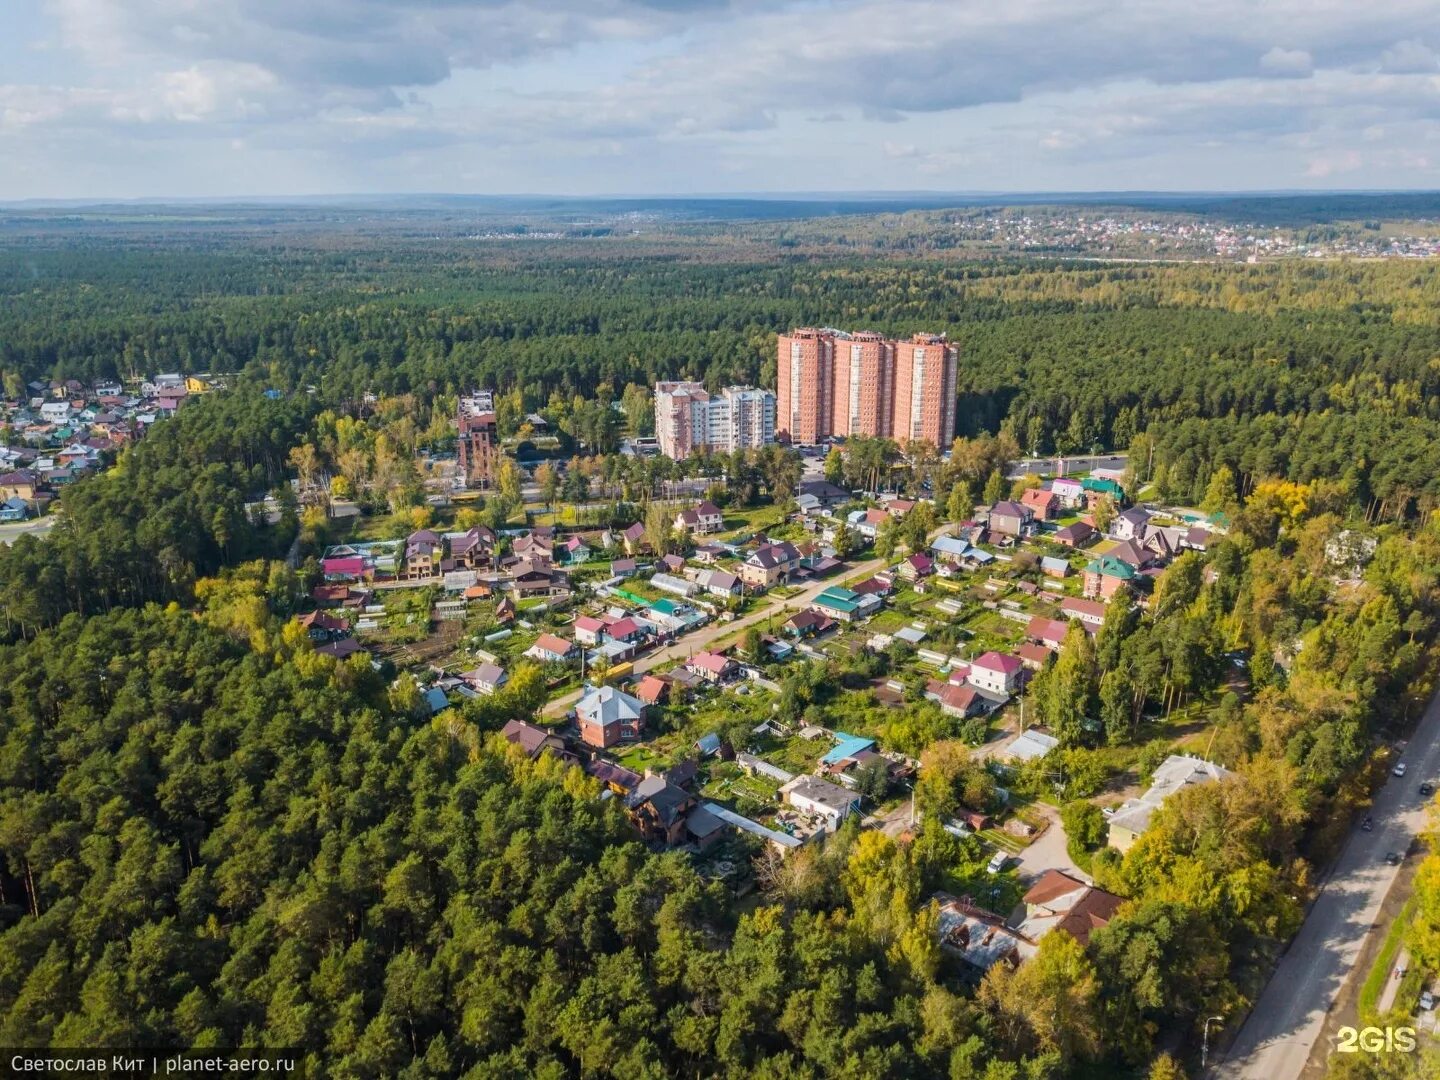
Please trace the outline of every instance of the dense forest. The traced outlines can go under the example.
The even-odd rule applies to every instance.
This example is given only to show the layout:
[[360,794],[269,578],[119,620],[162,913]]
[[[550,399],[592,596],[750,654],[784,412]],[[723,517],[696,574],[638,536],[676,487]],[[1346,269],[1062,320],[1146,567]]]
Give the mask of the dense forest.
[[[990,1080],[1181,1074],[1156,1044],[1179,1045],[1203,1011],[1243,1011],[1372,780],[1374,740],[1399,734],[1432,689],[1440,577],[1440,274],[1413,264],[1053,266],[771,258],[727,262],[723,246],[642,257],[617,238],[586,258],[533,246],[227,243],[195,251],[160,239],[86,249],[79,240],[22,249],[0,263],[0,375],[16,397],[31,378],[233,371],[232,389],[189,404],[122,453],[115,469],[65,490],[61,525],[0,555],[0,1044],[302,1046],[330,1076],[919,1077]],[[1106,747],[1141,742],[1141,713],[1220,687],[1233,649],[1250,656],[1248,694],[1225,699],[1212,751],[1239,775],[1173,799],[1123,858],[1103,848],[1103,827],[1073,808],[1069,831],[1101,884],[1130,901],[1086,946],[1050,934],[1033,961],[966,988],[940,954],[929,896],[981,857],[978,845],[929,824],[909,844],[852,828],[797,856],[741,906],[679,856],[648,853],[590,778],[551,759],[530,762],[494,730],[534,705],[517,697],[427,717],[365,662],[318,657],[290,619],[304,588],[284,560],[301,523],[286,479],[328,465],[365,500],[415,488],[410,451],[438,438],[456,391],[493,385],[508,417],[547,407],[592,446],[615,442],[617,418],[593,402],[602,389],[639,416],[630,385],[687,374],[716,383],[770,378],[774,331],[796,323],[947,331],[962,345],[962,441],[922,465],[948,518],[1003,490],[1003,462],[1017,450],[1131,449],[1131,472],[1159,494],[1229,515],[1230,537],[1168,569],[1143,616],[1111,617],[1093,642],[1076,631],[1032,693],[1036,709],[1062,742],[1062,779],[1041,768],[1019,783],[1069,791]],[[949,731],[913,733],[932,820],[967,800],[975,774]],[[735,491],[793,491],[792,463],[773,453],[717,465]],[[823,710],[848,673],[819,662],[786,680],[784,708]],[[837,479],[862,484],[890,466],[886,448],[866,439],[833,462]],[[1331,545],[1346,530],[1375,540],[1373,559],[1339,587]],[[620,459],[598,457],[564,483],[610,482]],[[245,505],[279,490],[280,524],[262,525]]]
[[156,426],[141,441],[123,452],[116,468],[70,485],[64,493],[62,521],[43,539],[29,534],[0,550],[0,611],[6,631],[30,633],[73,611],[82,615],[151,601],[188,600],[195,578],[255,555],[282,553],[296,534],[297,518],[292,502],[284,519],[272,529],[247,514],[246,505],[279,485],[283,495],[287,454],[307,434],[311,405],[303,396],[276,402],[257,393],[241,393],[211,396]]
[[433,398],[479,385],[521,389],[531,409],[558,393],[567,399],[671,377],[774,383],[773,334],[796,323],[948,332],[962,346],[960,434],[1007,430],[1026,451],[1071,453],[1124,448],[1152,428],[1176,498],[1198,498],[1210,470],[1221,464],[1260,476],[1352,476],[1357,506],[1375,500],[1402,516],[1440,493],[1440,275],[1428,263],[1287,261],[1258,265],[957,263],[767,256],[727,262],[725,245],[698,241],[656,255],[623,239],[603,240],[583,255],[571,243],[407,244],[358,239],[280,247],[240,240],[200,252],[166,244],[162,235],[150,245],[120,244],[98,252],[73,244],[20,250],[0,264],[0,368],[12,393],[33,377],[131,376],[162,369],[244,371],[256,384],[289,391],[314,387],[320,404],[345,409],[368,392]]

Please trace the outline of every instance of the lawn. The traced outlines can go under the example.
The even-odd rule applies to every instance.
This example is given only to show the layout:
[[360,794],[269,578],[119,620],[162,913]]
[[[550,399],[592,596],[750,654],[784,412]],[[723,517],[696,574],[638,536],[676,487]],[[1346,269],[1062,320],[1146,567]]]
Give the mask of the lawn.
[[616,757],[620,764],[626,768],[641,774],[649,767],[669,764],[668,760],[662,758],[660,754],[656,752],[655,744],[647,743],[632,746],[618,753]]
[[[1386,982],[1390,978],[1396,957],[1401,949],[1414,912],[1415,900],[1412,896],[1406,903],[1389,928],[1372,967],[1360,989],[1358,1001],[1358,1013],[1362,1020],[1367,1020],[1372,1016]],[[1402,1000],[1397,993],[1397,1004]]]
[[724,513],[722,536],[730,540],[735,534],[744,535],[768,530],[783,523],[786,517],[783,507],[770,505],[750,508],[727,508]]

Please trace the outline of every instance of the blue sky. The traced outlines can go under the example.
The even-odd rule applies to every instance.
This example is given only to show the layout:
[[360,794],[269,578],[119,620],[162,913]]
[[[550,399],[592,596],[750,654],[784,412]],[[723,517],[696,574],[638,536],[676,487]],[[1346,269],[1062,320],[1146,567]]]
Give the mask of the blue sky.
[[318,194],[359,192],[600,193],[1337,188],[1440,188],[1440,0],[1268,0],[1257,2],[1166,0],[530,0],[8,0],[0,17],[0,199]]

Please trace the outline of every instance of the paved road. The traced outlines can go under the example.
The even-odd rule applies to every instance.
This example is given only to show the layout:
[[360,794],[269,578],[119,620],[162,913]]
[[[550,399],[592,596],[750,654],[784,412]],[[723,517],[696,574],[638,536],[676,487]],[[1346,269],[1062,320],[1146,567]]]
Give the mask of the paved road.
[[1214,1068],[1215,1075],[1236,1080],[1294,1080],[1299,1076],[1323,1027],[1326,1012],[1353,971],[1366,938],[1374,928],[1380,908],[1400,869],[1384,864],[1385,852],[1404,853],[1426,824],[1426,801],[1417,793],[1420,782],[1440,778],[1440,696],[1431,701],[1403,755],[1408,770],[1404,778],[1391,777],[1377,794],[1371,811],[1375,829],[1368,833],[1355,829],[1334,866],[1298,935],[1292,942],[1222,1064]]
[[1127,454],[1112,454],[1099,456],[1079,455],[1066,458],[1051,457],[1045,458],[1030,458],[1010,463],[1007,479],[1018,479],[1030,473],[1037,473],[1053,475],[1058,473],[1063,464],[1065,475],[1102,468],[1107,469],[1123,469],[1128,459]]
[[28,533],[43,538],[58,521],[58,516],[51,515],[39,519],[18,523],[8,523],[0,524],[0,544],[7,545],[12,543],[20,536]]

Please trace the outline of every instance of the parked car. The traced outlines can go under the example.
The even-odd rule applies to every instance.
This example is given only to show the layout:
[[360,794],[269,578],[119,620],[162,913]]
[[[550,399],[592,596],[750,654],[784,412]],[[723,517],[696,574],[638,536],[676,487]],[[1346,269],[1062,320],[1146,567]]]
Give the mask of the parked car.
[[1402,777],[1406,774],[1407,766],[1403,761],[1397,763],[1392,770],[1393,775],[1397,777]]
[[1370,815],[1366,815],[1362,820],[1360,825],[1361,831],[1371,831],[1373,828],[1373,821]]
[[1420,1008],[1425,1011],[1429,1011],[1433,1009],[1435,1004],[1435,1000],[1433,995],[1430,990],[1425,990],[1421,995],[1419,1001]]
[[1429,782],[1424,782],[1419,787],[1419,792],[1422,797],[1431,797],[1435,791],[1434,785]]
[[1400,864],[1401,860],[1401,856],[1394,852],[1387,852],[1384,858],[1387,865],[1395,866]]
[[992,857],[988,863],[986,869],[989,874],[998,874],[1003,870],[1008,862],[1009,856],[1003,851],[997,851]]

